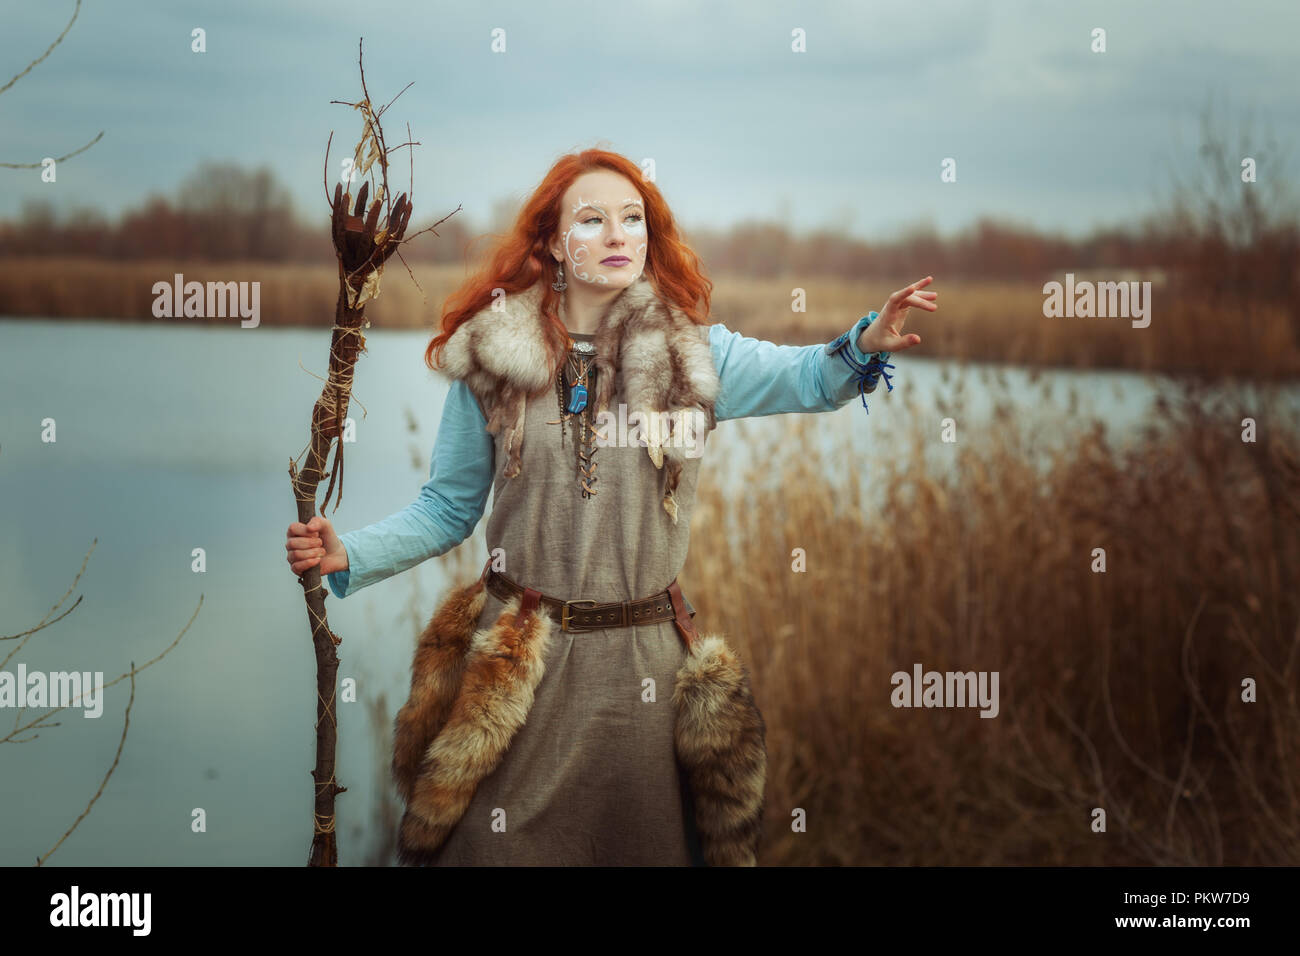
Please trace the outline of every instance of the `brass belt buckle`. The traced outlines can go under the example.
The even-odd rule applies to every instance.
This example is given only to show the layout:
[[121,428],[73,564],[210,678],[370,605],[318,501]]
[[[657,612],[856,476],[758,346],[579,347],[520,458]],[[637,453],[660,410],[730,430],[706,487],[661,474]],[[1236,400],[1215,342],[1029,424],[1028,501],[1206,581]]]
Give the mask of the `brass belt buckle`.
[[572,631],[589,630],[592,628],[584,628],[580,626],[573,628],[569,628],[570,615],[569,610],[571,605],[584,604],[594,607],[599,602],[589,599],[576,599],[572,600],[567,600],[562,603],[561,614],[561,627],[562,631]]

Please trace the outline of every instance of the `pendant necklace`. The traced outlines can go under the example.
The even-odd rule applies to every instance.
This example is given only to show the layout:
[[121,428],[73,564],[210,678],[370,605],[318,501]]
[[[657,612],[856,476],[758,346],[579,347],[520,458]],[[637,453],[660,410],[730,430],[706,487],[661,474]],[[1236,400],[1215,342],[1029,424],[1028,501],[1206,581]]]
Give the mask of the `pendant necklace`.
[[[556,387],[560,418],[547,424],[561,424],[561,447],[564,442],[564,426],[573,423],[576,459],[576,474],[583,498],[588,499],[597,494],[593,487],[596,481],[594,456],[596,431],[591,422],[591,409],[588,399],[590,389],[594,387],[595,369],[595,349],[591,342],[577,341],[557,370]],[[566,368],[569,373],[569,382],[564,381]]]

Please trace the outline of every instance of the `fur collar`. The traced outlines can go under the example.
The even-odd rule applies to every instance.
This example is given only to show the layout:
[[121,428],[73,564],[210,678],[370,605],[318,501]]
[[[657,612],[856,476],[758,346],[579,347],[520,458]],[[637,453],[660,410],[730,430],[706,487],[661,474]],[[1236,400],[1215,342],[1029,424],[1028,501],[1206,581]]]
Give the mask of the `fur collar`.
[[[614,393],[620,393],[629,417],[640,411],[643,423],[652,421],[651,412],[669,416],[674,430],[680,427],[712,429],[716,424],[714,405],[720,388],[705,326],[699,326],[677,308],[659,298],[650,280],[643,274],[611,303],[594,333],[596,384],[591,400],[593,416],[607,410]],[[505,478],[519,474],[525,406],[529,396],[554,386],[556,371],[543,337],[540,309],[541,281],[478,312],[458,328],[444,346],[441,369],[452,378],[464,380],[483,405],[490,433],[504,436]],[[676,523],[676,506],[672,499],[684,463],[683,442],[663,441],[664,436],[646,433],[646,447],[654,466],[666,469],[665,510]]]

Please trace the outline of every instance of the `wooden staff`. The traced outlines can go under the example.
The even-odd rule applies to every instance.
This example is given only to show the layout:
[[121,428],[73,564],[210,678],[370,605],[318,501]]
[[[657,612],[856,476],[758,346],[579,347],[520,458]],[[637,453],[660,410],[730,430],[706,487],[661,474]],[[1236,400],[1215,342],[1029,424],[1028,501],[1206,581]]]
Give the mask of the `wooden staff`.
[[[300,472],[292,460],[288,468],[300,522],[307,523],[316,513],[316,493],[321,479],[330,476],[322,512],[337,484],[341,502],[343,467],[342,437],[357,358],[364,349],[364,304],[374,293],[384,263],[399,247],[411,216],[411,205],[405,192],[389,207],[384,230],[379,228],[380,209],[388,199],[387,154],[376,112],[372,111],[362,72],[363,101],[352,105],[364,113],[366,128],[356,154],[363,157],[368,144],[371,148],[362,173],[377,159],[383,174],[376,199],[363,220],[370,183],[364,181],[358,193],[353,214],[347,213],[352,197],[336,184],[331,205],[333,242],[338,260],[340,288],[331,340],[328,378],[313,409],[307,459]],[[308,866],[338,866],[335,826],[335,796],[347,790],[335,780],[337,726],[335,710],[339,638],[328,626],[319,564],[300,574],[315,653],[317,672],[315,792],[313,814],[313,835]],[[324,470],[333,443],[335,447],[334,467],[328,474]]]

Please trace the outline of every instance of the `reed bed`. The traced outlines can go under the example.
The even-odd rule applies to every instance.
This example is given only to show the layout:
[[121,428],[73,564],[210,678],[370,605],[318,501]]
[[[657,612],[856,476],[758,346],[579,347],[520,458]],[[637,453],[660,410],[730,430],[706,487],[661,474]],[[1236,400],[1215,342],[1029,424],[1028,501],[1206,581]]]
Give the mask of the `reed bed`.
[[[778,454],[760,455],[739,484],[701,479],[690,554],[682,577],[703,628],[726,633],[751,667],[756,695],[767,721],[770,762],[764,864],[1296,865],[1300,851],[1300,432],[1268,389],[1209,390],[1191,384],[1158,404],[1150,424],[1132,441],[1111,444],[1099,423],[1076,425],[1077,438],[1061,443],[1005,402],[984,427],[968,427],[944,450],[949,467],[933,465],[938,432],[909,422],[907,405],[876,402],[870,427],[839,430],[842,446],[824,450],[822,415],[789,416],[790,438]],[[987,720],[974,708],[894,708],[890,675],[920,662],[925,670],[1000,672],[1000,713]],[[1248,415],[1260,422],[1258,442],[1243,442],[1241,420]],[[807,553],[807,572],[791,570],[796,547]],[[795,808],[806,812],[807,832],[792,831]],[[1245,679],[1256,682],[1257,702],[1242,702]],[[1095,807],[1106,811],[1105,832],[1093,830]],[[1095,548],[1105,550],[1105,573],[1093,571]]]

